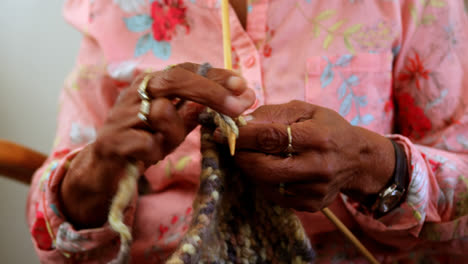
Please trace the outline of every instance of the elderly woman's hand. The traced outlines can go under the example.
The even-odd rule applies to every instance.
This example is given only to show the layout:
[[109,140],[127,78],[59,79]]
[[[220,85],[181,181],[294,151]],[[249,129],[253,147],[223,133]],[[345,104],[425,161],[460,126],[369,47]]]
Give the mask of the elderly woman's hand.
[[[121,94],[110,113],[104,125],[99,129],[96,141],[84,149],[74,158],[61,186],[61,196],[63,210],[69,221],[73,223],[76,228],[99,226],[105,222],[108,211],[109,203],[116,191],[119,180],[123,174],[127,161],[140,161],[143,170],[162,159],[177,147],[197,124],[198,115],[204,106],[208,106],[222,113],[232,116],[237,116],[247,109],[254,101],[255,96],[252,90],[248,89],[244,80],[232,72],[226,70],[213,68],[208,70],[205,78],[197,74],[200,66],[192,63],[184,63],[163,71],[151,73],[152,77],[149,81],[146,91],[152,99],[147,124],[143,123],[138,117],[141,101],[137,89],[143,78],[137,78],[133,85]],[[173,103],[174,98],[191,101],[181,105]]]
[[[293,101],[287,104],[262,106],[251,114],[252,118],[246,126],[240,128],[240,135],[237,141],[237,147],[236,162],[265,196],[283,206],[302,211],[317,211],[329,205],[336,197],[339,192],[343,192],[358,200],[363,200],[368,195],[378,193],[390,179],[394,168],[394,150],[392,144],[387,138],[365,129],[352,126],[335,111],[325,108],[298,101]],[[288,140],[287,125],[290,125],[292,134],[292,155],[288,156]],[[280,184],[284,187],[284,193],[280,194],[279,188]]]

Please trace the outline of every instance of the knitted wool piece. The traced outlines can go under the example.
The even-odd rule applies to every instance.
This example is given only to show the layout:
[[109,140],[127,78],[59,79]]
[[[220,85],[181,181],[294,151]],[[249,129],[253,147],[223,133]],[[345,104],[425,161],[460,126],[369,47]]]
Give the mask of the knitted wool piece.
[[263,199],[249,183],[236,167],[226,146],[217,144],[213,140],[213,132],[219,124],[216,119],[217,112],[207,111],[200,115],[200,121],[202,125],[201,132],[202,169],[199,190],[193,205],[194,211],[191,225],[176,251],[166,263],[171,264],[206,263],[311,263],[316,256],[299,220],[292,210],[281,208]]

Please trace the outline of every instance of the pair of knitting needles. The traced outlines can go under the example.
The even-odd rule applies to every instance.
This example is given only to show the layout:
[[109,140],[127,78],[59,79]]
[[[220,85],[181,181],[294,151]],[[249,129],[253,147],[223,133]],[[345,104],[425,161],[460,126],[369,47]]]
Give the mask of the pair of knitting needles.
[[[375,264],[379,263],[375,258],[365,247],[352,233],[336,216],[331,210],[327,208],[323,208],[321,211],[343,234],[366,258],[370,263]],[[223,41],[224,63],[224,67],[229,70],[232,70],[231,40],[229,17],[229,4],[228,0],[222,0],[222,23]],[[235,151],[236,140],[236,136],[232,130],[227,125],[228,129],[227,133],[228,139],[228,143],[231,155],[234,155]]]

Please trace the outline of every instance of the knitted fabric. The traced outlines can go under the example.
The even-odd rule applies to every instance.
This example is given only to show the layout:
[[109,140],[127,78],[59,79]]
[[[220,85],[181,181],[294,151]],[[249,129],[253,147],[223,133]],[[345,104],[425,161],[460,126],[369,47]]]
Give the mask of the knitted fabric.
[[194,210],[192,222],[186,234],[175,252],[166,263],[171,264],[208,263],[308,263],[313,261],[315,254],[299,220],[292,210],[279,207],[265,200],[255,189],[238,169],[226,146],[217,144],[213,140],[213,132],[220,124],[218,113],[209,110],[201,114],[200,121],[202,125],[201,134],[202,169],[199,190],[193,205]]

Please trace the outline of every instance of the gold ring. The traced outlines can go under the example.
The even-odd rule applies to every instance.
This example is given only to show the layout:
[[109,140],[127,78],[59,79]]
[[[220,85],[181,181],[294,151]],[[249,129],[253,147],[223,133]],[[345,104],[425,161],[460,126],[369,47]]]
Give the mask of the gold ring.
[[148,83],[152,76],[150,75],[146,75],[143,80],[140,84],[138,89],[138,93],[140,97],[141,101],[140,108],[138,115],[138,118],[142,121],[149,127],[150,127],[149,123],[149,119],[148,117],[150,112],[151,102],[151,98],[147,92],[146,91]]
[[146,75],[140,84],[138,89],[138,93],[140,97],[141,100],[151,100],[151,98],[149,94],[148,94],[146,90],[148,85],[148,83],[152,76],[150,75]]
[[287,127],[288,143],[288,145],[286,149],[287,156],[290,157],[292,156],[292,154],[294,151],[292,144],[292,134],[291,127],[289,124]]
[[142,121],[147,122],[150,111],[151,102],[148,100],[142,100],[140,106],[140,110],[138,114],[139,117]]

